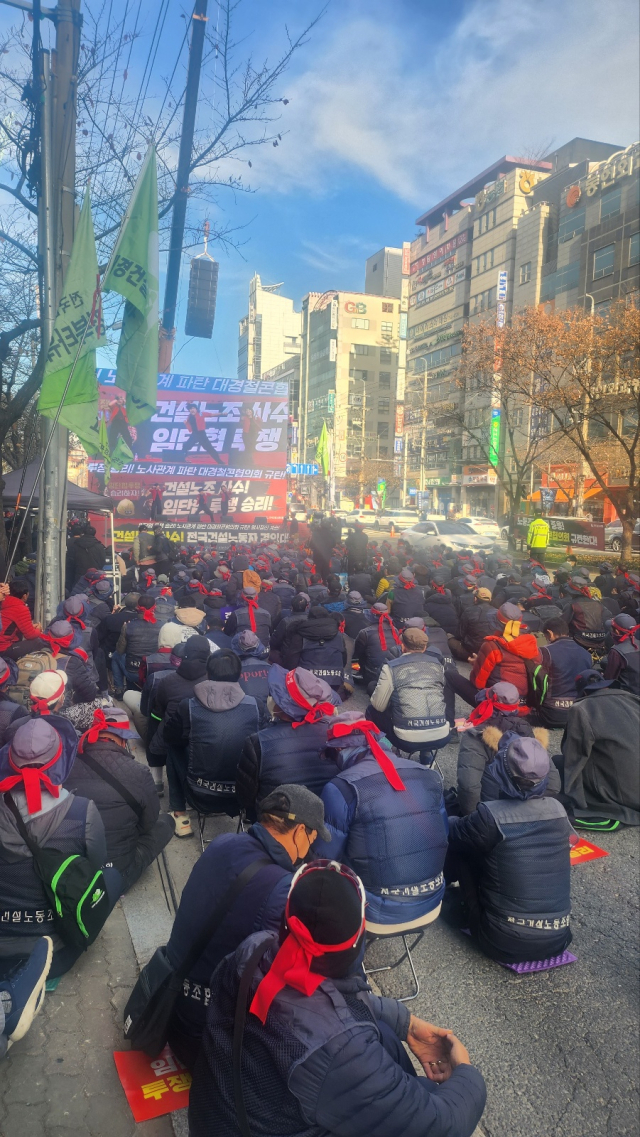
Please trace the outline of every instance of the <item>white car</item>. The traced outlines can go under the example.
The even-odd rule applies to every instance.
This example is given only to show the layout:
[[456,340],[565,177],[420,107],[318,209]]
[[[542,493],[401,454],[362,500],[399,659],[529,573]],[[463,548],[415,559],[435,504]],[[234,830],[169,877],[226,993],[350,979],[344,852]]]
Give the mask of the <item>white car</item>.
[[470,526],[476,533],[482,536],[488,537],[495,541],[500,540],[502,536],[500,527],[494,519],[485,517],[472,517],[459,518],[463,523]]
[[404,531],[400,543],[404,542],[414,551],[427,550],[434,546],[443,545],[455,551],[466,549],[474,551],[488,551],[494,548],[495,543],[494,539],[482,536],[474,531],[465,521],[426,521]]
[[356,523],[369,527],[374,527],[378,517],[377,511],[370,509],[358,509],[344,515],[343,519],[343,526],[352,525]]
[[392,526],[397,530],[403,530],[415,526],[419,521],[419,515],[417,511],[408,509],[386,509],[379,511],[377,519],[373,528],[385,530],[390,530]]

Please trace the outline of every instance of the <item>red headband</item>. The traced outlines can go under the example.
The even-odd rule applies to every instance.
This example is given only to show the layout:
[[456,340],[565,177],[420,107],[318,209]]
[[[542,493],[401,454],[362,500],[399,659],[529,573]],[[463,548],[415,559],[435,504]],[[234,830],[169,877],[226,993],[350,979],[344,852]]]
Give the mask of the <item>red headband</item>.
[[85,623],[81,620],[79,616],[75,615],[68,615],[68,621],[71,623],[75,623],[83,630],[87,629]]
[[148,608],[138,607],[138,612],[142,613],[142,617],[144,622],[151,623],[156,623],[155,614],[154,616],[155,608],[155,604],[152,608]]
[[[640,624],[637,624],[633,627],[629,629],[623,629],[619,628],[613,620],[612,625],[616,632],[617,638],[617,642],[621,643],[630,638],[635,643],[635,634],[640,628]],[[624,632],[619,636],[618,638],[617,632]]]
[[311,996],[327,977],[310,971],[312,959],[327,954],[345,951],[355,946],[364,929],[364,919],[356,934],[340,944],[323,945],[316,942],[306,927],[298,917],[289,915],[289,900],[285,912],[289,933],[277,953],[269,970],[258,986],[250,1007],[250,1012],[258,1017],[264,1025],[273,999],[287,986],[307,996]]
[[5,778],[0,784],[0,792],[6,792],[23,781],[26,796],[27,806],[29,814],[39,813],[42,807],[42,801],[41,794],[42,786],[51,793],[53,797],[59,797],[60,787],[53,784],[44,772],[56,763],[62,752],[62,740],[60,739],[56,753],[48,762],[37,768],[29,767],[16,767],[12,760],[12,753],[10,745],[8,750],[9,763],[13,769],[17,771],[16,775]]
[[90,728],[81,735],[78,745],[78,751],[83,754],[85,741],[93,743],[98,740],[100,733],[104,730],[129,730],[129,722],[125,723],[121,723],[111,722],[107,720],[102,708],[95,708],[94,713],[93,722]]
[[529,708],[518,704],[505,704],[496,701],[490,696],[474,708],[466,721],[475,726],[479,726],[490,718],[497,711],[513,714],[515,712],[519,715],[527,715],[529,712]]
[[258,603],[256,599],[246,596],[244,598],[248,608],[250,625],[252,632],[256,633],[256,628],[255,611],[258,607]]
[[294,729],[305,723],[314,723],[320,720],[325,714],[332,715],[335,709],[332,703],[317,703],[313,705],[309,702],[302,692],[297,683],[295,677],[295,670],[290,670],[285,677],[285,683],[287,692],[295,703],[308,712],[299,722],[293,722],[292,725]]
[[378,630],[380,645],[383,651],[387,651],[387,643],[384,628],[384,622],[387,621],[394,640],[396,644],[400,644],[400,637],[393,624],[390,614],[387,612],[380,615],[376,612],[376,616],[379,615]]
[[163,596],[172,596],[173,594],[172,589],[168,586],[164,586],[161,590],[160,595]]
[[432,583],[432,589],[442,595],[446,595],[446,589],[444,585],[435,583]]
[[330,746],[331,739],[344,737],[358,732],[364,735],[368,746],[372,754],[380,766],[391,786],[397,791],[404,791],[406,788],[395,766],[387,754],[379,744],[376,737],[383,733],[371,721],[365,719],[350,723],[336,723],[329,728],[326,744]]
[[39,638],[49,643],[55,656],[61,648],[69,647],[73,639],[74,635],[73,631],[65,636],[55,636],[51,633],[41,632]]
[[400,576],[399,575],[398,579],[401,584],[403,588],[407,589],[416,588],[415,581],[411,580],[411,581],[405,579]]
[[[55,702],[65,693],[66,685],[62,678],[60,680],[61,685],[60,689],[47,699],[30,694],[32,709],[42,716],[46,716],[50,714],[50,704]],[[61,672],[61,676],[65,673]]]

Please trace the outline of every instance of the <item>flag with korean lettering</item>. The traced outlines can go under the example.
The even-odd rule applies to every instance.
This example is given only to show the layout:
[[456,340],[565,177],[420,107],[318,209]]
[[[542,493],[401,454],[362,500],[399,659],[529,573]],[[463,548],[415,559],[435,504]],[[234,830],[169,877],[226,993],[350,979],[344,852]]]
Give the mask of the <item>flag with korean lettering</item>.
[[322,429],[318,443],[315,456],[321,467],[325,477],[328,476],[330,467],[330,455],[329,438],[325,420],[323,422]]
[[[100,454],[98,415],[98,388],[96,374],[96,348],[106,343],[102,314],[98,267],[89,191],[87,187],[84,198],[64,285],[64,291],[59,304],[46,362],[38,406],[41,415],[53,419],[61,406],[59,422],[76,434],[89,454]],[[71,372],[71,380],[65,393]]]
[[158,211],[156,153],[154,146],[150,145],[132,195],[103,284],[103,291],[116,291],[126,300],[116,362],[118,387],[127,392],[126,406],[129,423],[135,425],[148,419],[156,413],[159,323],[158,318],[159,276],[158,249]]

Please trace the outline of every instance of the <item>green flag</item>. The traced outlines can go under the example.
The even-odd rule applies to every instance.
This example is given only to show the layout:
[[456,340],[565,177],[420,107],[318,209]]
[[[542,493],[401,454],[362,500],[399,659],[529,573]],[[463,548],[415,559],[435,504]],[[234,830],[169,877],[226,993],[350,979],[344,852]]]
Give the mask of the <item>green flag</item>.
[[104,483],[105,489],[109,484],[112,470],[120,470],[125,465],[133,460],[134,456],[131,450],[122,437],[118,436],[114,450],[111,452],[109,443],[105,412],[101,412],[99,424],[99,449],[104,461]]
[[325,477],[329,474],[330,464],[329,438],[325,420],[323,424],[317,447],[315,457],[320,464]]
[[[38,405],[39,413],[52,419],[62,403],[59,422],[76,434],[89,454],[100,453],[98,418],[98,389],[96,377],[96,347],[106,343],[103,327],[98,268],[89,192],[86,190],[67,272],[50,343]],[[79,354],[66,396],[64,391],[79,350]]]
[[127,392],[127,416],[132,426],[149,418],[156,412],[158,363],[158,306],[159,284],[157,176],[155,147],[150,145],[130,201],[103,284],[103,290],[115,291],[125,298],[125,307],[116,363],[118,387]]

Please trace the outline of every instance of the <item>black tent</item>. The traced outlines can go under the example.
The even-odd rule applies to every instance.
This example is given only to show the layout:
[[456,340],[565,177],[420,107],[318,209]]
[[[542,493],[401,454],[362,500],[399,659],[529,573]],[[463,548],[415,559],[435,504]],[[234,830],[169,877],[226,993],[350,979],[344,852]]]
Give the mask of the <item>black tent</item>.
[[[111,512],[115,503],[108,497],[94,493],[67,480],[67,506],[70,510],[93,511],[107,510]],[[17,500],[22,474],[22,469],[2,475],[4,482],[3,501],[5,506],[14,506]],[[21,506],[26,506],[30,496],[39,467],[39,460],[35,459],[27,465],[22,489]],[[32,505],[37,508],[39,501],[38,492],[40,487],[36,487]]]

